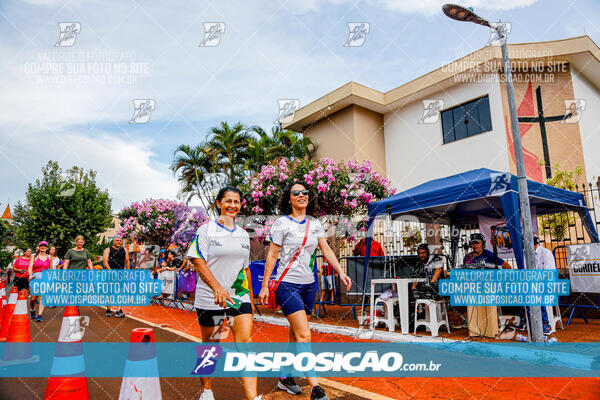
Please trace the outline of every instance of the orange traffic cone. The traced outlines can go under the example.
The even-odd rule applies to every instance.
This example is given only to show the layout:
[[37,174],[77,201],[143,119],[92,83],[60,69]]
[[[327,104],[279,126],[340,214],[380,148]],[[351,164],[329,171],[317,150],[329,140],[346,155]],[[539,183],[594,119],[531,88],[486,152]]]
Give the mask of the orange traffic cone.
[[158,371],[158,363],[156,357],[156,352],[154,342],[154,334],[152,329],[148,328],[137,328],[132,331],[131,338],[131,342],[125,367],[124,376],[120,391],[119,400],[139,399],[140,400],[162,400],[162,396]]
[[[7,280],[5,277],[0,279],[0,316],[3,316],[3,312],[4,308],[6,305],[6,292],[5,288]],[[0,328],[2,323],[1,319],[3,318],[0,318]]]
[[59,335],[58,344],[51,368],[50,375],[43,400],[88,400],[89,398],[87,379],[85,376],[85,363],[82,345],[83,331],[80,326],[80,319],[78,310],[76,306],[66,306]]
[[7,336],[10,325],[15,307],[17,302],[18,295],[18,291],[17,287],[13,286],[10,294],[8,300],[6,307],[4,309],[1,328],[0,329],[0,342],[6,341]]
[[28,311],[27,303],[28,293],[25,289],[18,293],[17,302],[11,320],[5,347],[0,361],[0,365],[29,363],[39,361],[39,356],[32,356],[31,340]]

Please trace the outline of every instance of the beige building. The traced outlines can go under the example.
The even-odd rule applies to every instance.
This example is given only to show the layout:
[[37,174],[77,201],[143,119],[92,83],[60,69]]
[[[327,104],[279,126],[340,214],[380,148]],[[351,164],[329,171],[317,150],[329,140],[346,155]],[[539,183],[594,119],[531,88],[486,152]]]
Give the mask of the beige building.
[[[386,175],[398,190],[404,190],[429,180],[483,167],[503,171],[516,172],[509,114],[503,77],[500,47],[488,46],[386,92],[381,92],[351,81],[297,110],[284,127],[305,134],[318,146],[314,157],[328,157],[338,160],[371,160],[376,170]],[[572,170],[577,166],[584,166],[587,181],[600,176],[600,156],[596,150],[600,145],[600,136],[597,131],[600,119],[600,50],[588,36],[560,40],[509,45],[516,99],[528,178],[543,182],[554,172],[556,162],[564,169]]]
[[105,241],[110,242],[116,236],[120,229],[120,226],[121,220],[117,217],[113,215],[111,225],[103,232],[99,234],[98,235],[98,241],[100,242]]

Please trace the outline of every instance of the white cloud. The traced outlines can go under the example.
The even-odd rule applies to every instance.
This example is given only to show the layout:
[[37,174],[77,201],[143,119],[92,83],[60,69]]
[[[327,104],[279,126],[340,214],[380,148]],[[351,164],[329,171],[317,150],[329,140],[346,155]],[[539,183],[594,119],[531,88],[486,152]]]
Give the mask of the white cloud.
[[0,159],[3,165],[3,171],[0,179],[12,201],[22,199],[28,183],[32,182],[41,176],[41,167],[50,159],[57,161],[64,170],[75,165],[97,171],[97,183],[100,188],[107,189],[112,199],[112,209],[117,211],[129,203],[151,197],[176,199],[177,185],[166,163],[155,162],[152,158],[154,156],[147,141],[127,140],[104,132],[93,137],[72,132],[53,134],[45,132],[39,132],[10,137],[2,136],[6,141],[0,151]]

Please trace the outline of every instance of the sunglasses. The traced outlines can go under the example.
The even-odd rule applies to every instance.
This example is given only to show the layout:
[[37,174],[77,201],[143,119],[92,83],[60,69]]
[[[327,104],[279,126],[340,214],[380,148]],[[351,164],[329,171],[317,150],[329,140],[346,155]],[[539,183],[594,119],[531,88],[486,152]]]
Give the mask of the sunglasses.
[[291,192],[293,196],[299,196],[301,193],[303,196],[307,196],[309,195],[309,191],[305,189],[306,190],[294,190]]

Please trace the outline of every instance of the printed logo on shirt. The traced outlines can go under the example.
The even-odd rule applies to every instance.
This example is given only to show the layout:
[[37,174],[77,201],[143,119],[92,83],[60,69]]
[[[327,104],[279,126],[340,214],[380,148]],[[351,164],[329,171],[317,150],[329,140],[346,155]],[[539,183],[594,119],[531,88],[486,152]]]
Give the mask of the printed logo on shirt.
[[247,244],[243,243],[241,245],[242,248],[249,250],[250,248],[251,247]]
[[212,246],[222,247],[223,245],[219,242],[213,239],[211,239],[209,243]]

